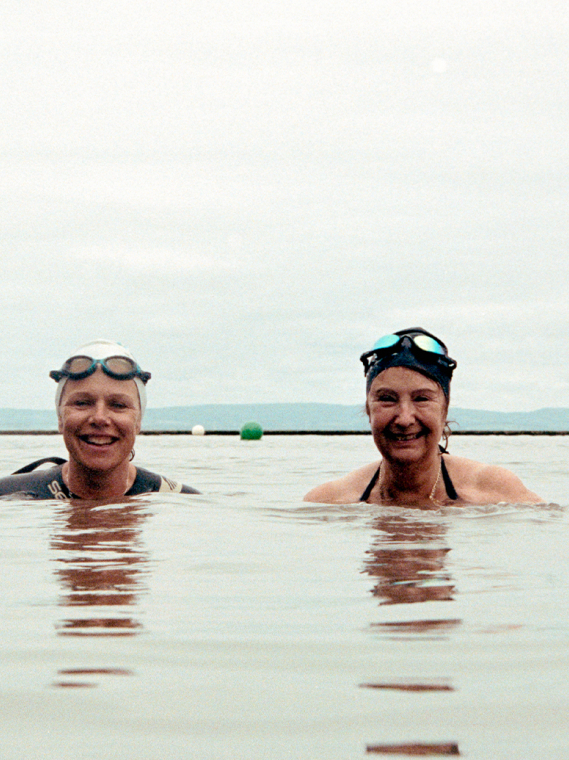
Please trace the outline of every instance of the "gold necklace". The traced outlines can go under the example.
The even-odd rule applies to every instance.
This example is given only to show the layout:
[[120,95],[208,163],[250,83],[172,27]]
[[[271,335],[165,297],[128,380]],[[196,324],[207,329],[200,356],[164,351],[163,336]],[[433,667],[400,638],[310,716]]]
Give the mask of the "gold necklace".
[[441,476],[442,470],[442,458],[441,456],[437,477],[434,484],[429,496],[429,500],[430,500],[437,506],[442,506],[442,504],[435,499],[434,496],[435,492]]
[[[435,493],[441,476],[442,470],[442,459],[441,457],[437,476],[428,498],[437,506],[444,506],[433,497]],[[380,466],[380,471],[378,487],[380,498],[383,502],[385,500],[384,483],[383,477],[384,475],[384,469],[383,471]]]

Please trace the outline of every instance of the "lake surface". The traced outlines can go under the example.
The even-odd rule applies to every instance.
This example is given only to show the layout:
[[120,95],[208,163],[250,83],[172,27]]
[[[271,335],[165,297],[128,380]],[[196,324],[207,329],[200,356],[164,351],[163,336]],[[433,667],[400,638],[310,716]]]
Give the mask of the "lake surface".
[[[90,760],[188,758],[203,760],[349,760],[374,757],[459,756],[475,760],[566,759],[569,755],[569,488],[569,437],[460,437],[451,440],[451,452],[510,467],[551,504],[539,507],[492,506],[425,511],[360,505],[332,507],[302,503],[302,495],[314,485],[378,457],[368,436],[270,436],[258,441],[240,441],[238,437],[140,436],[135,462],[201,489],[203,496],[153,495],[110,506],[14,500],[0,500],[0,594],[2,599],[0,756],[4,759]],[[0,472],[7,473],[40,456],[65,453],[59,437],[0,436]]]

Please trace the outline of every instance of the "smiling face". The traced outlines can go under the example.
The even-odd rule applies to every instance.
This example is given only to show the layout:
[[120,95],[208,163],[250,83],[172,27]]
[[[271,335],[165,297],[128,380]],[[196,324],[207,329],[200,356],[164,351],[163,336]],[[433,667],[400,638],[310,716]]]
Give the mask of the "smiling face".
[[59,408],[59,428],[70,456],[70,461],[85,469],[100,472],[112,471],[122,466],[127,468],[136,435],[141,429],[141,412],[137,387],[133,380],[117,380],[106,375],[99,367],[92,375],[81,380],[68,380],[64,386]]
[[406,463],[425,461],[436,452],[445,426],[448,407],[447,400],[439,384],[420,373],[404,367],[391,367],[378,375],[373,381],[367,396],[366,407],[375,444],[385,459],[391,462]]

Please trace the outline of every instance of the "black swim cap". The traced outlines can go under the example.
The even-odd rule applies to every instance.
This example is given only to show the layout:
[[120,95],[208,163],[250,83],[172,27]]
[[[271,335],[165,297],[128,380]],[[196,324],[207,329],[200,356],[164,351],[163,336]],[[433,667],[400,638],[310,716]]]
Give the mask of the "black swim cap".
[[438,383],[442,389],[447,399],[449,398],[450,386],[453,370],[458,364],[448,356],[448,350],[444,342],[432,334],[420,327],[414,327],[382,337],[378,340],[371,351],[365,352],[360,358],[364,365],[364,371],[366,375],[366,391],[369,392],[371,384],[376,376],[390,367],[402,366],[418,372],[428,377]]

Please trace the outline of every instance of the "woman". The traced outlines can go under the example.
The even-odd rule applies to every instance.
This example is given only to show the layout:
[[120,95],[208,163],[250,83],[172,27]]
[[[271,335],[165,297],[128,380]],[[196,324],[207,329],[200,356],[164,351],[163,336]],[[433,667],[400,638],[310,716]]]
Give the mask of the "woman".
[[37,465],[51,459],[35,463],[0,481],[0,495],[17,493],[38,499],[56,498],[113,499],[155,491],[168,492],[198,493],[196,490],[135,466],[132,462],[135,439],[140,430],[146,403],[145,386],[151,374],[141,370],[131,353],[119,344],[103,340],[97,340],[80,347],[64,364],[61,370],[51,371],[50,376],[57,381],[56,402],[59,429],[69,454],[69,461],[57,460],[58,466],[45,470],[30,471]]
[[541,499],[526,488],[517,476],[503,468],[449,455],[439,442],[448,440],[447,416],[450,396],[450,383],[456,362],[448,356],[447,348],[441,340],[421,328],[410,328],[381,338],[371,351],[362,354],[367,388],[366,408],[374,441],[382,457],[381,463],[371,463],[339,479],[316,487],[305,496],[306,502],[351,503],[360,501],[372,503],[423,506],[469,503],[484,504],[501,502],[518,503],[540,503]]

